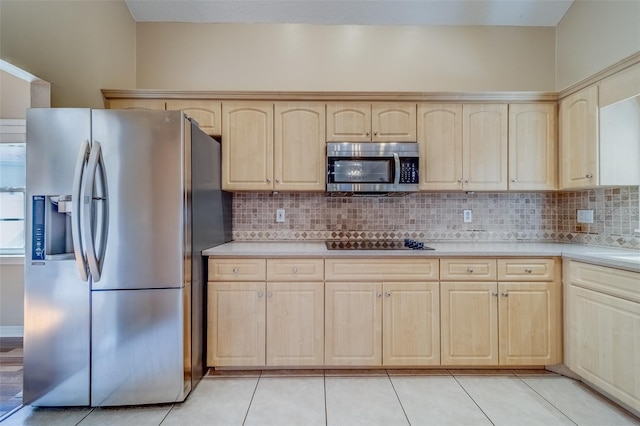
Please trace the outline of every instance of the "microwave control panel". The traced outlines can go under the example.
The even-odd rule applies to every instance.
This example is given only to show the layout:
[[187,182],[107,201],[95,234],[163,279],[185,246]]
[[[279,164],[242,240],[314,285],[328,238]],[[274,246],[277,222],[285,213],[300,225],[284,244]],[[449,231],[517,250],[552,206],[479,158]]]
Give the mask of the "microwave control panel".
[[419,159],[415,158],[402,158],[401,161],[400,179],[399,183],[419,183],[418,164]]

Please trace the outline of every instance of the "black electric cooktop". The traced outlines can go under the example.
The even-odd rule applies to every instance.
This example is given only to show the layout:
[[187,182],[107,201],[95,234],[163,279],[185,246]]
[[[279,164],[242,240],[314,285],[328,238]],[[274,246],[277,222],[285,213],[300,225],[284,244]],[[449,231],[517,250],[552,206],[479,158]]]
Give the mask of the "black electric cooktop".
[[333,240],[326,240],[325,243],[328,250],[435,250],[432,248],[424,246],[424,243],[408,239],[402,240],[355,240],[351,241]]

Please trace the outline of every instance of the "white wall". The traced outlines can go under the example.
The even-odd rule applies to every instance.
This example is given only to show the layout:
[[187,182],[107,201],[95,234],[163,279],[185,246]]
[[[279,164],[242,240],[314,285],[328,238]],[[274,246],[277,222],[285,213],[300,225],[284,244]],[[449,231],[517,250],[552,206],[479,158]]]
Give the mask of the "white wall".
[[7,119],[26,119],[26,110],[30,105],[30,83],[11,74],[2,70],[0,73],[0,118]]
[[556,90],[562,90],[582,80],[591,76],[640,50],[640,1],[636,0],[627,1],[611,0],[605,1],[585,0],[575,0],[557,27],[556,36],[557,51],[556,52],[557,79]]
[[0,54],[1,58],[51,83],[51,106],[56,107],[104,107],[100,90],[106,87],[135,88],[135,24],[124,1],[62,1],[30,1],[0,1]]
[[199,24],[177,23],[138,23],[137,28],[137,87],[151,89],[197,90],[386,91],[554,91],[555,47],[555,32],[554,28],[486,27],[345,26],[286,24]]

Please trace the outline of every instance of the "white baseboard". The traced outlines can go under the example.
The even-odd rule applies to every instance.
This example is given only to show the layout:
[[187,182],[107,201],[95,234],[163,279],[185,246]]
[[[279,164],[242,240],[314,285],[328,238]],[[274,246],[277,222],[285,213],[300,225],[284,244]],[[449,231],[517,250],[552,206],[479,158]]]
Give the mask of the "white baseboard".
[[24,327],[22,326],[0,326],[0,337],[23,337],[24,333]]

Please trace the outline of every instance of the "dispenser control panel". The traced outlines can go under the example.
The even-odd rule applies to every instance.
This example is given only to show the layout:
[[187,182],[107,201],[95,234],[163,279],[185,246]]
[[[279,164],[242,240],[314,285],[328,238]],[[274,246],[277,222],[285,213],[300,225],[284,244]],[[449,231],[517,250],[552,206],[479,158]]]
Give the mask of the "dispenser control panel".
[[32,205],[32,212],[33,216],[32,227],[32,260],[45,260],[45,201],[46,203],[45,196],[33,196]]

